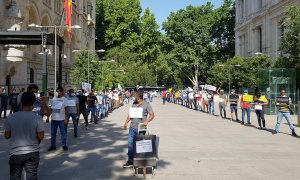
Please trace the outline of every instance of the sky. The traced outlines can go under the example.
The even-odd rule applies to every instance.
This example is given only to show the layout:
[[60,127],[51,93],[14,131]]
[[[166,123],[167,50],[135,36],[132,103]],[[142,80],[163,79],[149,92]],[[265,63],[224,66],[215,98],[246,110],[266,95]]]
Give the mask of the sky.
[[183,9],[187,6],[190,5],[199,6],[205,4],[210,1],[215,7],[218,7],[222,5],[223,4],[223,0],[141,0],[141,4],[144,11],[147,7],[149,7],[151,12],[154,13],[157,21],[161,28],[161,25],[167,18],[170,14],[171,12],[175,12],[179,10],[179,9]]

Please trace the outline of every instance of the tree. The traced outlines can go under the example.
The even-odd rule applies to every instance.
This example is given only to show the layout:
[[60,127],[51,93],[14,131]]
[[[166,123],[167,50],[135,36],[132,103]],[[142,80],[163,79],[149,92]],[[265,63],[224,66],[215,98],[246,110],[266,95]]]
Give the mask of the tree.
[[234,32],[235,24],[235,15],[236,11],[235,6],[235,0],[224,0],[224,4],[220,7],[214,10],[214,13],[213,13],[215,21],[212,30],[212,40],[217,47],[217,51],[216,53],[217,59],[218,59],[224,62],[225,61],[230,58],[234,57],[235,53],[235,30]]
[[96,20],[97,24],[96,29],[96,36],[98,37],[96,43],[101,48],[107,49],[125,44],[133,40],[129,39],[135,39],[139,36],[140,32],[140,15],[142,11],[139,0],[103,0],[97,1],[96,8]]
[[160,53],[160,43],[162,36],[161,32],[159,30],[159,26],[156,21],[155,16],[152,12],[151,14],[149,7],[148,9],[147,7],[141,19],[141,33],[139,45],[140,49],[140,56],[143,62],[152,63],[157,60],[158,57]]
[[291,61],[296,67],[300,68],[300,5],[296,6],[293,6],[288,9],[287,14],[287,18],[284,22],[283,27],[289,30],[284,34],[284,36],[282,46],[281,48],[285,54],[289,54],[289,61]]
[[[229,85],[229,71],[230,69],[231,87],[237,89],[238,89],[242,87],[256,87],[258,84],[258,80],[261,78],[258,76],[258,72],[259,68],[266,68],[271,67],[271,60],[269,56],[265,55],[259,55],[261,56],[243,58],[243,57],[236,56],[230,59],[229,59],[224,63],[218,63],[214,65],[210,71],[210,73],[212,76],[208,78],[208,83],[212,84],[219,87],[226,89]],[[239,67],[233,66],[235,65],[240,65]],[[225,66],[220,66],[221,64]]]
[[205,5],[197,7],[193,6],[189,6],[176,12],[171,13],[166,22],[163,23],[163,28],[167,34],[163,44],[162,52],[167,54],[168,62],[173,71],[172,75],[177,85],[187,86],[192,85],[198,87],[198,82],[206,82],[210,74],[208,73],[210,69],[215,63],[224,62],[229,58],[233,57],[235,53],[235,40],[234,36],[235,16],[235,4],[233,0],[224,0],[224,4],[221,7],[214,9],[213,5],[209,2]]
[[[93,86],[99,83],[98,81],[99,81],[100,68],[97,62],[99,61],[98,56],[94,53],[86,51],[82,51],[76,55],[74,64],[73,65],[71,70],[71,74],[72,84],[78,86],[76,87],[80,87],[82,82],[88,82],[88,73],[89,75],[90,73],[90,83]],[[90,68],[87,67],[90,62]],[[89,70],[89,74],[88,72],[88,68]]]

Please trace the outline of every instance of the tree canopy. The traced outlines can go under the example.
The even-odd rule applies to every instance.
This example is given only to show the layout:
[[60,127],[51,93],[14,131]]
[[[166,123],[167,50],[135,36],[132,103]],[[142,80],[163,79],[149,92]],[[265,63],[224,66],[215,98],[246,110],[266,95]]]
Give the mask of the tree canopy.
[[[211,75],[211,68],[217,63],[224,62],[228,59],[234,57],[234,37],[235,15],[235,4],[234,0],[225,0],[222,6],[215,8],[210,2],[201,6],[188,6],[185,8],[171,13],[163,24],[161,30],[156,21],[155,15],[147,7],[143,12],[139,0],[102,0],[96,2],[96,49],[105,49],[106,51],[103,55],[99,56],[99,61],[109,61],[114,60],[114,63],[96,63],[92,68],[95,73],[92,82],[94,86],[99,86],[99,83],[107,87],[115,86],[115,83],[119,83],[125,86],[145,85],[174,86],[180,87],[189,86],[198,86],[198,82],[202,83],[206,82]],[[76,58],[76,62],[72,72],[72,77],[77,77],[84,67],[87,61],[85,56],[80,55]],[[77,82],[83,79],[76,78]]]

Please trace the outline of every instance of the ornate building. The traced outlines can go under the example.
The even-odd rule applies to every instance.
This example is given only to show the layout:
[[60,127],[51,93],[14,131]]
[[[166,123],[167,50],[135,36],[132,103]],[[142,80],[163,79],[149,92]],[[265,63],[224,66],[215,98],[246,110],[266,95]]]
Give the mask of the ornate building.
[[[42,26],[65,26],[64,0],[0,0],[0,32],[13,31],[27,32],[38,31],[45,31],[50,33],[54,33],[54,28],[43,28],[29,27],[30,24],[34,24]],[[20,88],[32,83],[38,84],[41,88],[42,82],[42,57],[39,53],[43,50],[41,45],[25,45],[27,44],[13,45],[6,44],[4,45],[0,45],[0,86],[7,86]],[[57,35],[61,37],[64,41],[63,50],[62,70],[61,77],[62,85],[65,86],[70,84],[70,69],[75,55],[71,50],[78,49],[95,49],[95,0],[73,0],[73,5],[72,24],[81,26],[81,29],[73,29],[72,32],[73,35],[71,40],[65,27],[58,28]],[[47,46],[48,51],[47,62],[48,88],[54,88],[54,46]]]
[[300,0],[236,0],[236,25],[235,29],[236,45],[236,55],[244,57],[254,56],[256,54],[261,53],[270,55],[270,57],[275,58],[281,56],[280,47],[285,30],[283,23],[285,19],[285,12],[288,7],[292,5],[300,4]]

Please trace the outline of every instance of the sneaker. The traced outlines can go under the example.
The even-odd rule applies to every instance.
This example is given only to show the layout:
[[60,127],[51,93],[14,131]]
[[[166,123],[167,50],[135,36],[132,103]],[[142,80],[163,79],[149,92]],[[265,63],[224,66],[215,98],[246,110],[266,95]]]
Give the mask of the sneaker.
[[49,147],[48,152],[56,150],[56,147],[54,146],[50,146],[50,149]]
[[242,125],[244,125],[244,122],[241,122]]
[[294,132],[296,131],[292,131],[292,136],[297,137],[299,136]]
[[278,134],[278,133],[275,129],[272,133],[273,135]]
[[260,130],[264,129],[260,126],[258,127],[256,128]]
[[124,164],[123,163],[123,168],[128,168],[133,167],[133,162],[129,160]]
[[62,147],[64,151],[68,151],[68,147],[66,145]]
[[249,122],[247,122],[247,125],[251,125],[251,123]]

